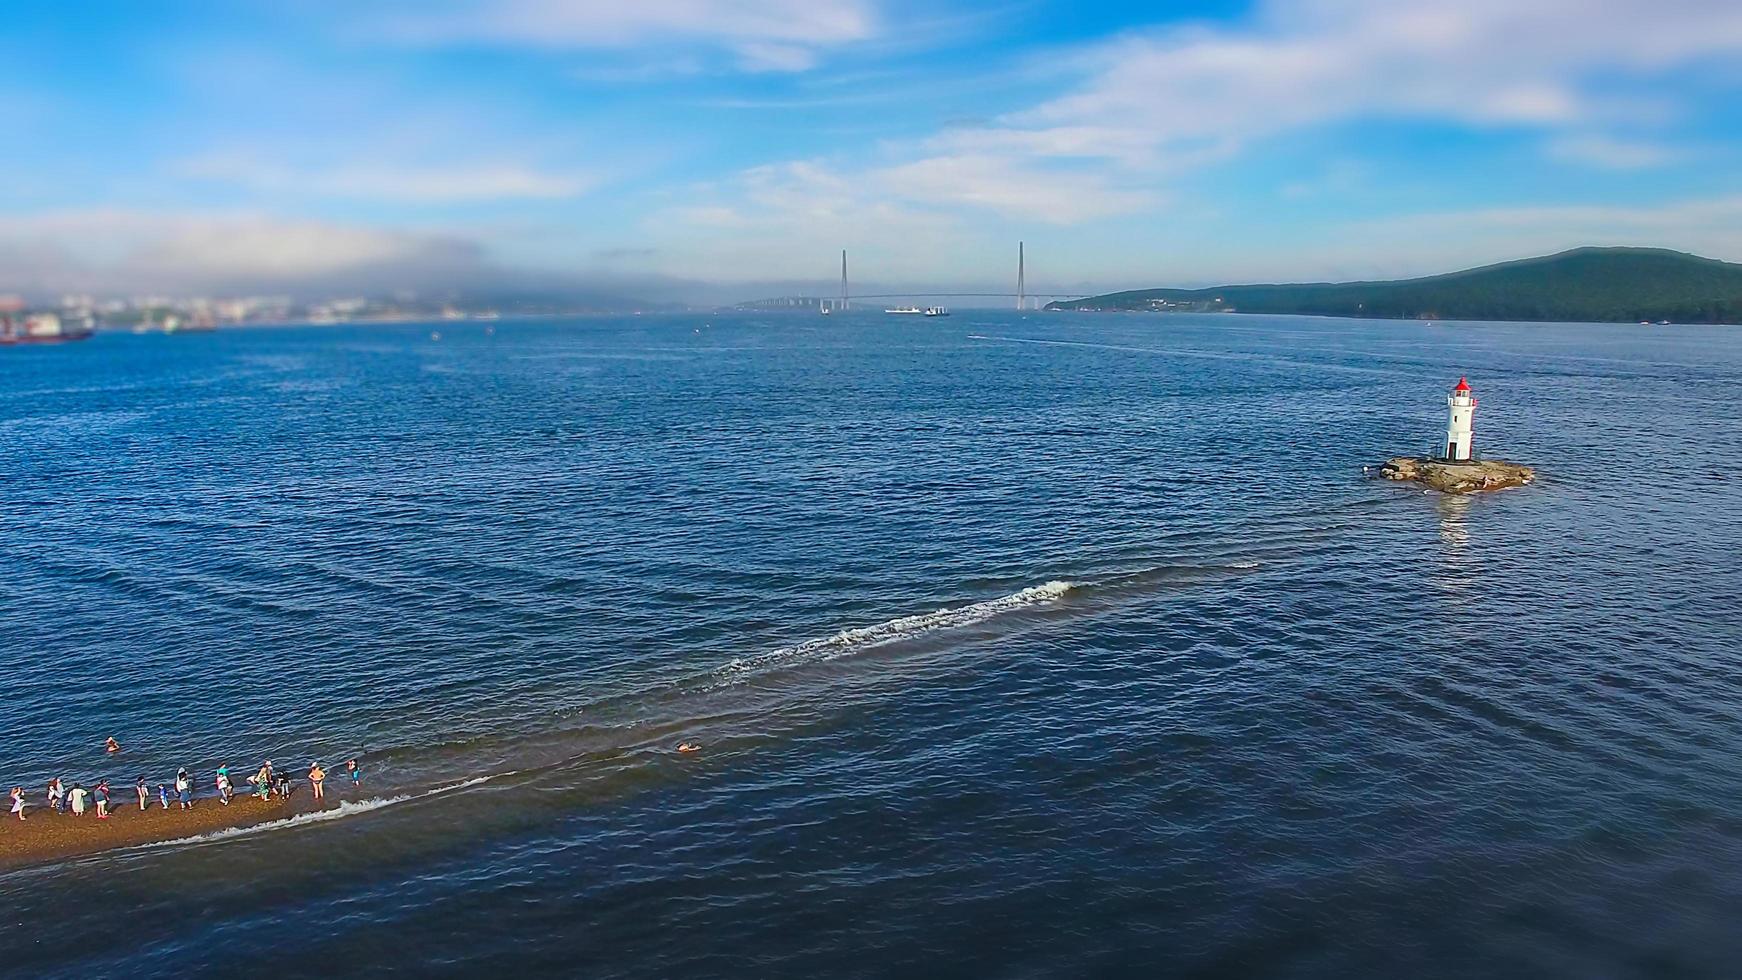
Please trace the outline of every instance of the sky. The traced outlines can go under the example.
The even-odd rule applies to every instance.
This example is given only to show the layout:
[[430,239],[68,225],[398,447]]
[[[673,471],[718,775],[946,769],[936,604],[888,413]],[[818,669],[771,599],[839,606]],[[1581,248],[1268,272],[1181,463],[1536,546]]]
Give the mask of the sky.
[[10,0],[1,33],[0,122],[0,291],[212,293],[583,287],[658,300],[719,301],[787,291],[834,292],[841,249],[850,249],[855,288],[1013,289],[1017,241],[1026,242],[1030,291],[1076,293],[1142,286],[1393,277],[1437,272],[1589,244],[1651,244],[1742,262],[1742,4],[1709,0],[1280,0],[1129,3],[931,0],[299,0],[289,3]]

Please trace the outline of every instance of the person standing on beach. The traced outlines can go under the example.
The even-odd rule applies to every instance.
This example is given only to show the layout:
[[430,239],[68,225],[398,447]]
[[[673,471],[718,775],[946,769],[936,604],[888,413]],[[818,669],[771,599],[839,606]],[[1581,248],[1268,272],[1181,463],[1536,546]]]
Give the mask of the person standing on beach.
[[229,805],[233,796],[231,783],[226,765],[218,767],[215,779],[215,784],[221,801],[225,806]]
[[143,812],[148,809],[149,792],[146,777],[142,775],[137,777],[135,788],[138,798],[140,811]]
[[257,789],[258,796],[261,802],[265,802],[269,800],[272,781],[269,766],[262,766],[253,779]]
[[191,808],[192,802],[192,781],[186,769],[182,768],[178,770],[175,782],[175,788],[179,798],[181,809],[186,810]]
[[324,800],[323,789],[325,774],[324,770],[318,762],[312,762],[308,773],[311,784],[313,797],[316,802]]
[[162,809],[167,810],[170,808],[167,785],[160,783],[158,787],[158,795]]
[[75,783],[68,795],[73,816],[81,816],[85,813],[87,792],[81,784]]
[[108,819],[109,789],[107,780],[105,779],[96,784],[94,795],[98,819]]
[[65,811],[65,796],[61,780],[57,777],[49,782],[47,788],[47,805],[50,811],[59,813]]
[[347,761],[346,766],[346,772],[350,779],[354,789],[360,788],[362,774],[360,766],[357,760],[353,758]]
[[15,815],[20,822],[25,819],[24,815],[25,801],[23,786],[17,786],[12,789],[11,794],[11,813]]

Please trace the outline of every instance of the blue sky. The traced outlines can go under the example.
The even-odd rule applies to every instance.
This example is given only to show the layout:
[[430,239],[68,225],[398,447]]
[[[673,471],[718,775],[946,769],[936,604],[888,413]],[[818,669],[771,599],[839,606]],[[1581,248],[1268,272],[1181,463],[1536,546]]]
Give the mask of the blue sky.
[[1742,261],[1742,5],[1696,0],[1302,0],[1242,3],[915,3],[904,0],[387,0],[375,3],[25,3],[9,4],[0,116],[14,138],[0,158],[0,291],[384,288],[568,280],[663,298],[719,297],[747,288],[828,287],[841,248],[852,249],[857,281],[905,286],[1008,287],[1016,240],[1028,242],[1031,284],[1061,290],[1258,280],[1380,277],[1431,272],[1585,244],[1653,244]]

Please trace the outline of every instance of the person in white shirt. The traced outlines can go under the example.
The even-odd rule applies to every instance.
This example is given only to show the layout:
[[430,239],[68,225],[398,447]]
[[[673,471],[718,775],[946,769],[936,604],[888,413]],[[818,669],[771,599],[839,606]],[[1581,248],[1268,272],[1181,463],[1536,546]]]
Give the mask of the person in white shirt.
[[85,814],[87,791],[79,784],[75,783],[73,787],[68,794],[73,814],[77,816]]

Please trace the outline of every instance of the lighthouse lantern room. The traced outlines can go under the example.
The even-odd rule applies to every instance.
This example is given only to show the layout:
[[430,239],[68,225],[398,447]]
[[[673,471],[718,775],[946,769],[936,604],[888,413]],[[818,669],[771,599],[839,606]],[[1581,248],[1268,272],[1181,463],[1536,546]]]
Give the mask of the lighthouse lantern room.
[[1450,415],[1445,445],[1445,459],[1449,461],[1466,461],[1471,459],[1473,454],[1473,414],[1477,403],[1466,378],[1461,378],[1448,398]]

